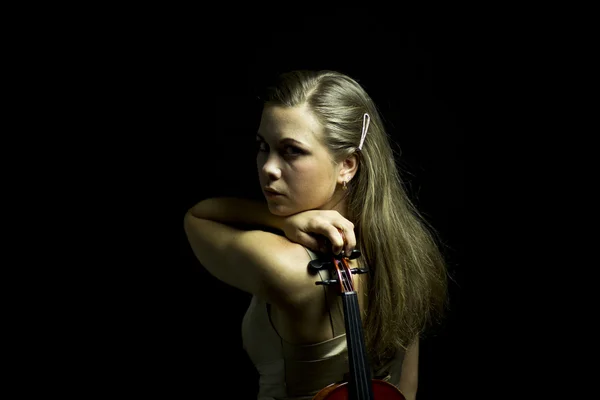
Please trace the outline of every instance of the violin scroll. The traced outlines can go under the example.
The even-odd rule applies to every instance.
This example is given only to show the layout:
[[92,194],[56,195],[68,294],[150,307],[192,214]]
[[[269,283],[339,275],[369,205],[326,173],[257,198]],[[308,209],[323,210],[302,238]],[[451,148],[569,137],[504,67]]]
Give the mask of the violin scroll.
[[311,268],[316,270],[323,269],[328,269],[333,267],[333,265],[329,266],[326,264],[332,264],[331,257],[340,261],[344,258],[350,260],[358,258],[362,255],[359,249],[354,249],[348,257],[343,256],[342,253],[335,255],[327,255],[323,258],[319,258],[311,261],[309,265]]
[[[350,260],[355,259],[361,256],[360,250],[354,249],[348,257],[344,257],[341,253],[337,255],[328,256],[328,258],[321,258],[313,260],[309,262],[309,267],[313,270],[323,270],[321,269],[335,270],[335,267],[333,259],[341,261],[343,257],[344,258]],[[316,282],[317,285],[324,285],[337,284],[340,282],[336,279],[330,279]],[[361,274],[369,272],[369,268],[354,268],[349,270],[353,274]]]

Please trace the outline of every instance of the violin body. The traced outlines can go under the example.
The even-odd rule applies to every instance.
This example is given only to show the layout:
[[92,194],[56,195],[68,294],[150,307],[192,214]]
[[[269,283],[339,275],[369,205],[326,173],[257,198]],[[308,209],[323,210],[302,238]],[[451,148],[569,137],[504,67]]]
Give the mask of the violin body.
[[[348,382],[343,382],[341,383],[334,383],[320,390],[313,398],[313,400],[350,400]],[[393,385],[383,380],[373,379],[372,381],[374,400],[406,400],[400,391]]]

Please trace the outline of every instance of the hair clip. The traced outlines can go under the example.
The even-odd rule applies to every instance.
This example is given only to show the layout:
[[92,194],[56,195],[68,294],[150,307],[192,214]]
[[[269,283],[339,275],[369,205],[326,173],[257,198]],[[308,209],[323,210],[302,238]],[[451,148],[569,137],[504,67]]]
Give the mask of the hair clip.
[[368,113],[365,113],[363,117],[363,122],[362,133],[360,143],[358,147],[359,150],[362,150],[362,148],[368,129],[370,121],[370,117]]

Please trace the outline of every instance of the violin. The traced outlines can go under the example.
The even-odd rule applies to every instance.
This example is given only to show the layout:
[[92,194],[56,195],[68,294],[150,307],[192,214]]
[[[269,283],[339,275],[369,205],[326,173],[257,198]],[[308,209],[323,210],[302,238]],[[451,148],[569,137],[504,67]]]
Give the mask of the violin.
[[[368,272],[368,268],[350,268],[347,261],[360,257],[360,250],[354,249],[350,255],[346,257],[341,253],[337,255],[333,255],[329,258],[313,260],[309,263],[309,267],[315,270],[328,269],[335,273],[338,278],[317,282],[318,285],[336,285],[339,289],[339,293],[342,297],[347,346],[349,358],[349,372],[346,380],[329,385],[322,389],[314,396],[312,400],[407,400],[397,387],[383,380],[371,378],[371,370],[366,351],[362,322],[358,302],[358,297],[353,285],[352,274],[360,274]],[[345,246],[345,237],[341,231]]]

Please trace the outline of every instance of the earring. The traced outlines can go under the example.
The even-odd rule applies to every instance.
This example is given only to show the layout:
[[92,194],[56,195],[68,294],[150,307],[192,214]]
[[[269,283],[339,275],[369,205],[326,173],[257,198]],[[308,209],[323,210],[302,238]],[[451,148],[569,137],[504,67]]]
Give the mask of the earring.
[[343,190],[347,190],[347,182],[345,181],[343,181]]

